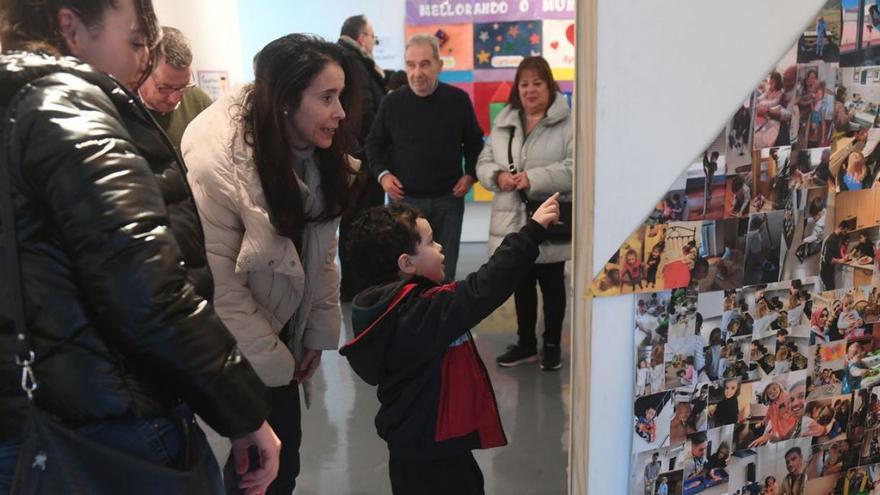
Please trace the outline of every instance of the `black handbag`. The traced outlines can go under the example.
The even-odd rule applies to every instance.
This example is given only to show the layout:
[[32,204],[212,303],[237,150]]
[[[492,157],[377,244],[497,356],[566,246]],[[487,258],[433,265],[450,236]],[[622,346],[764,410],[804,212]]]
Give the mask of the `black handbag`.
[[[559,201],[560,216],[558,221],[547,228],[547,240],[555,242],[570,242],[572,238],[573,223],[572,206],[572,202],[568,201]],[[547,198],[539,199],[530,199],[524,190],[517,190],[520,198],[525,207],[527,218],[531,218],[535,212]],[[512,146],[515,133],[515,128],[512,127],[507,149],[508,153],[508,170],[512,175],[518,172],[513,160],[512,150]]]
[[165,466],[145,460],[98,442],[63,424],[60,420],[37,406],[34,399],[39,382],[34,373],[34,364],[39,358],[32,345],[31,335],[25,324],[21,287],[21,278],[9,173],[5,156],[0,156],[0,225],[4,233],[5,255],[9,268],[11,296],[7,302],[11,310],[16,337],[16,362],[21,368],[21,386],[30,401],[11,489],[13,495],[59,494],[76,495],[131,494],[223,494],[224,490],[218,467],[202,433],[184,405],[176,416],[179,422],[182,439],[176,466]]

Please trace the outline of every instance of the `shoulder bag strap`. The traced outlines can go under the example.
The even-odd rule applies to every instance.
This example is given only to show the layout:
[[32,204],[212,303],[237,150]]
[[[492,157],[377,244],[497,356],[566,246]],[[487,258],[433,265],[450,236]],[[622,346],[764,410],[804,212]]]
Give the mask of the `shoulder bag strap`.
[[[9,292],[8,305],[9,312],[12,318],[16,337],[15,341],[16,363],[22,367],[22,387],[31,399],[36,386],[31,366],[34,360],[34,353],[31,343],[31,337],[27,329],[24,316],[20,265],[14,211],[14,204],[11,187],[11,175],[8,169],[8,153],[0,153],[0,228],[3,232],[3,239],[5,259],[7,266]],[[8,137],[5,132],[0,135],[4,143],[8,141]]]
[[[509,139],[507,148],[508,156],[508,168],[510,173],[518,173],[514,163],[512,151],[513,142],[515,135],[516,127],[512,125]],[[520,199],[523,203],[527,203],[528,199],[526,193],[522,190],[518,190],[518,192]]]

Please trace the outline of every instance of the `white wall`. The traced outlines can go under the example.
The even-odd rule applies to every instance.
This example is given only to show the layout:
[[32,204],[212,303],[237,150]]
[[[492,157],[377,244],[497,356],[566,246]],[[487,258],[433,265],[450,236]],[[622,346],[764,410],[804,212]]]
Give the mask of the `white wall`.
[[154,4],[160,23],[181,29],[191,42],[194,57],[193,70],[225,70],[229,72],[231,84],[235,85],[244,81],[244,73],[242,63],[238,0],[154,0]]
[[[824,0],[740,0],[736,2],[708,2],[704,0],[661,2],[650,0],[599,0],[597,144],[596,169],[594,263],[598,269],[639,223],[697,153],[714,138],[735,109],[791,46],[822,4]],[[587,479],[589,494],[619,494],[628,486],[629,447],[632,436],[633,296],[596,300],[593,306],[591,352],[591,375],[596,378],[590,389],[590,465]]]

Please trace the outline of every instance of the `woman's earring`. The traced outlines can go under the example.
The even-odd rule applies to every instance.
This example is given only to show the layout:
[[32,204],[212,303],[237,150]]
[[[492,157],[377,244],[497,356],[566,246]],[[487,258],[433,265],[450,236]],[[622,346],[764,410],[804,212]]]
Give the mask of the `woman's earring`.
[[289,117],[289,109],[285,108],[284,108],[282,112],[282,113],[285,117]]

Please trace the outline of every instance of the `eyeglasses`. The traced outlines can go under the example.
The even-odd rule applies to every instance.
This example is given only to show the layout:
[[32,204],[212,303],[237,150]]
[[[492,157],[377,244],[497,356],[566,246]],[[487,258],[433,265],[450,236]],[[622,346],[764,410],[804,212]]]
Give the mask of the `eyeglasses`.
[[150,78],[155,82],[157,91],[161,94],[165,96],[169,96],[175,93],[180,93],[188,89],[195,87],[196,83],[192,80],[187,84],[183,86],[177,87],[163,84],[156,78],[155,74],[151,74]]

